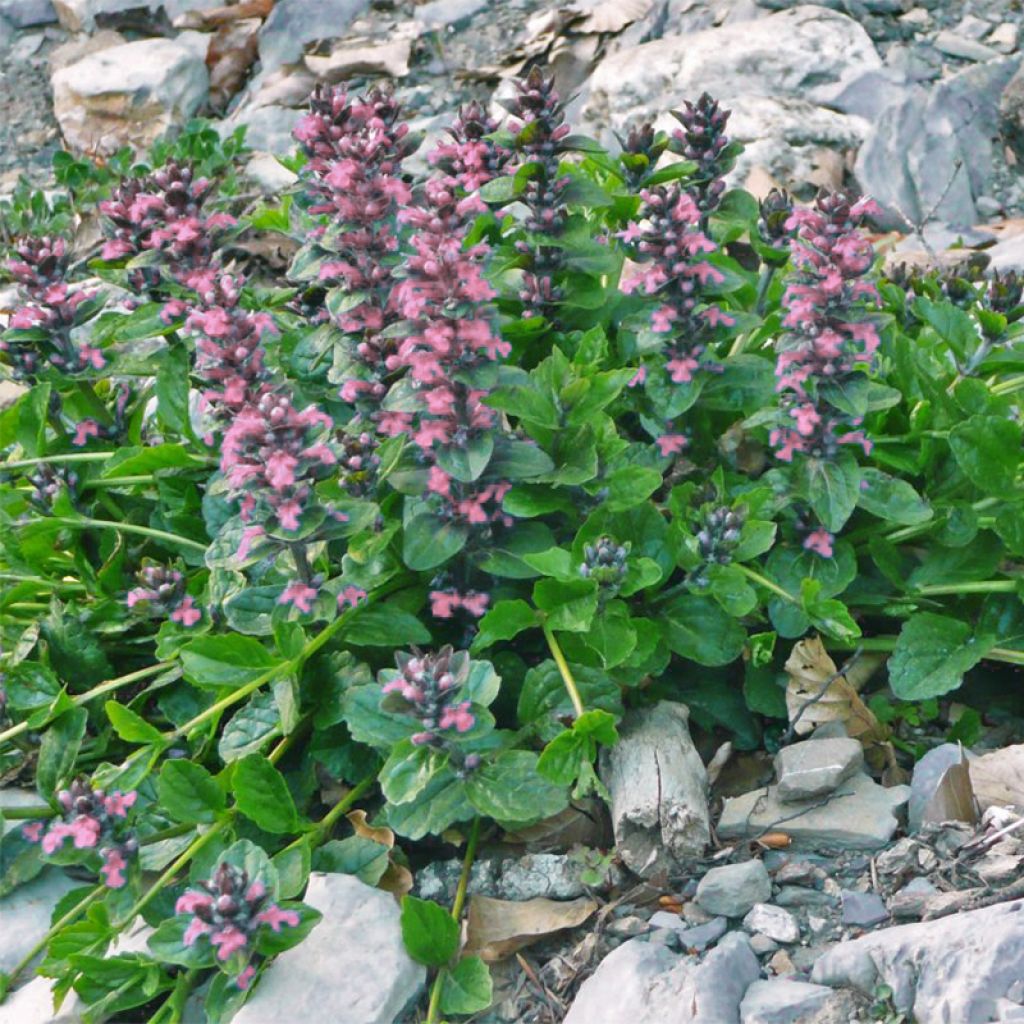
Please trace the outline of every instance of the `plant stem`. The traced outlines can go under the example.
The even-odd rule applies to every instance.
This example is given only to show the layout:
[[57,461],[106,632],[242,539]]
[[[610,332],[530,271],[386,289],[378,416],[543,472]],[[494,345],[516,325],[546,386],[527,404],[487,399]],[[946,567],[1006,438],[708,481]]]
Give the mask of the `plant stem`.
[[967,582],[957,584],[937,585],[929,585],[916,588],[915,594],[922,596],[934,596],[964,594],[993,593],[1015,593],[1019,586],[1017,580],[991,580],[987,581]]
[[746,566],[741,564],[737,566],[748,578],[757,583],[788,602],[796,605],[800,605],[800,600],[790,593],[778,584]]
[[[160,673],[173,667],[173,663],[164,662],[103,682],[85,693],[74,696],[71,700],[74,706],[80,706],[98,697],[130,684]],[[29,730],[28,721],[23,721],[0,733],[0,744],[5,742]],[[41,728],[46,722],[37,724],[36,728]]]
[[138,840],[141,847],[152,845],[187,833],[193,830],[195,826],[191,824],[179,824],[181,825],[172,826]]
[[154,483],[157,479],[151,474],[140,474],[142,475],[103,478],[87,481],[82,486],[84,490],[94,489],[109,488],[139,484],[150,483]]
[[46,805],[13,807],[0,810],[0,816],[7,820],[45,819],[54,817],[56,813],[53,809]]
[[554,634],[549,625],[545,622],[542,627],[550,651],[558,669],[574,710],[574,717],[578,718],[584,714],[585,708],[575,680],[568,664]]
[[[851,649],[860,648],[865,651],[892,652],[895,648],[898,640],[898,636],[879,636],[871,638],[861,638],[853,640],[829,640],[829,646],[838,649]],[[985,652],[983,659],[1016,665],[1024,665],[1024,652],[995,646]]]
[[[479,838],[481,819],[477,816],[473,822],[468,839],[459,881],[451,913],[453,920],[458,924],[460,923],[468,889],[468,885]],[[440,1017],[440,1001],[447,968],[442,968],[434,980],[428,1010],[426,1024],[438,1024]]]
[[88,518],[76,519],[65,517],[54,517],[48,520],[61,525],[79,529],[94,528],[106,528],[139,535],[166,542],[170,544],[206,553],[208,545],[164,531],[130,523],[106,521]]
[[29,583],[43,585],[54,591],[61,590],[80,592],[86,591],[87,587],[83,584],[70,581],[51,581],[41,577],[29,576],[12,573],[0,573],[0,582]]
[[13,469],[30,468],[38,465],[47,464],[72,463],[82,463],[106,461],[113,458],[118,452],[93,452],[91,453],[71,453],[11,461],[0,463],[0,472],[5,472]]
[[996,395],[1005,394],[1024,388],[1024,373],[1018,375],[1009,377],[1002,381],[995,383],[991,388],[991,392]]

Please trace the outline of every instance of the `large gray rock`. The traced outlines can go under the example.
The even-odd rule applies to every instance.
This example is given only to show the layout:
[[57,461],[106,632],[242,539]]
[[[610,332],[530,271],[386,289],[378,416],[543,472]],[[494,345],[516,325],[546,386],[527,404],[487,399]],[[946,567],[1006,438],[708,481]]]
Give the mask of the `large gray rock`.
[[743,926],[748,932],[761,934],[779,943],[793,943],[799,941],[800,931],[796,918],[784,908],[763,903],[756,903],[743,920]]
[[24,957],[48,930],[53,909],[66,893],[80,885],[59,868],[47,867],[35,878],[20,886],[0,901],[0,971],[8,972]]
[[192,116],[206,98],[209,82],[205,59],[208,38],[197,33],[184,33],[176,39],[146,39],[104,49],[57,71],[53,76],[54,113],[68,146],[75,149],[108,154],[127,144],[144,149],[173,126]]
[[738,1024],[740,1002],[747,988],[759,976],[759,965],[746,937],[739,933],[731,933],[701,960],[675,954],[662,945],[631,940],[618,948],[602,961],[597,970],[582,986],[564,1022],[570,1024],[670,1024]]
[[[475,861],[470,874],[467,891],[469,895],[483,895],[518,902],[539,898],[569,900],[585,895],[587,888],[582,879],[585,868],[583,863],[564,854],[536,853],[514,858],[482,858]],[[416,891],[421,898],[450,903],[454,897],[462,870],[462,862],[457,860],[435,862],[425,866],[416,876]]]
[[307,44],[317,40],[324,40],[342,37],[350,24],[369,5],[369,0],[318,0],[314,4],[308,0],[278,0],[266,21],[260,34],[259,52],[264,71],[273,70],[284,64],[294,63],[300,59]]
[[908,831],[917,832],[921,826],[923,813],[936,791],[945,773],[952,766],[961,762],[962,747],[955,743],[945,743],[928,751],[915,763],[911,783],[911,791],[908,806]]
[[999,59],[965,69],[929,89],[917,86],[904,99],[883,111],[858,154],[855,173],[862,190],[872,195],[889,213],[891,224],[903,224],[902,216],[917,224],[929,217],[956,228],[968,228],[978,221],[975,198],[985,193],[991,172],[993,141],[998,132],[1000,95],[1020,65],[1020,56]]
[[131,11],[148,10],[154,17],[162,9],[169,19],[174,20],[187,12],[207,9],[220,6],[220,0],[52,0],[52,4],[63,27],[72,32],[93,31],[97,20]]
[[629,712],[620,727],[620,741],[601,757],[601,776],[611,795],[611,812],[617,851],[630,869],[643,876],[670,872],[693,858],[701,856],[710,838],[706,771],[689,735],[687,706],[662,700],[657,705]]
[[740,1024],[806,1024],[813,1014],[827,1004],[836,995],[830,987],[785,979],[754,981],[746,991],[740,1007]]
[[783,830],[792,838],[795,850],[837,846],[859,849],[877,849],[887,845],[899,824],[899,817],[909,798],[909,786],[882,787],[864,774],[855,774],[829,796],[798,803],[785,803],[780,800],[775,786],[757,790],[726,800],[718,826],[718,835],[728,839],[755,836],[775,828]]
[[847,738],[815,739],[796,743],[781,749],[775,758],[778,797],[785,802],[802,801],[832,792],[843,782],[862,769],[864,761],[862,746],[858,740]]
[[766,903],[771,897],[771,882],[763,862],[757,859],[752,859],[745,862],[713,868],[704,875],[697,887],[696,900],[699,906],[708,913],[728,917],[743,917],[757,904]]
[[312,873],[304,900],[324,916],[303,943],[279,956],[261,978],[253,994],[233,1020],[235,1024],[265,1024],[276,1021],[298,1021],[304,1024],[392,1024],[412,1018],[403,1015],[425,984],[425,969],[410,958],[402,942],[399,907],[391,895],[367,885],[352,875]]
[[1024,975],[1024,901],[1018,900],[935,920],[884,929],[834,947],[819,958],[812,971],[812,982],[834,986],[852,986],[869,995],[883,982],[891,988],[894,1008],[918,1021],[983,1024],[995,1019],[996,1002]]
[[582,112],[583,123],[591,130],[617,129],[650,113],[681,107],[683,100],[695,100],[704,90],[723,101],[735,96],[787,97],[816,102],[839,84],[882,64],[869,35],[851,17],[813,5],[804,5],[758,20],[754,31],[748,22],[734,23],[696,33],[663,38],[621,51],[603,60],[593,73]]

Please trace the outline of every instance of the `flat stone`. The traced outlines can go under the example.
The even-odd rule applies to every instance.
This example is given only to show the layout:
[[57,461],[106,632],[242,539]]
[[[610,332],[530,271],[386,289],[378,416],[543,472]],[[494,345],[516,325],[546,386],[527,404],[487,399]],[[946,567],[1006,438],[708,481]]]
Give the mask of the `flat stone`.
[[813,104],[834,85],[882,64],[869,35],[857,22],[843,14],[812,5],[803,5],[759,19],[754,30],[744,21],[702,31],[666,37],[621,50],[602,61],[592,74],[582,110],[583,127],[603,133],[649,116],[650,112],[676,109],[706,91],[725,103],[735,96],[766,96],[792,98]]
[[415,8],[415,19],[424,32],[433,32],[473,16],[487,5],[488,0],[432,0]]
[[799,941],[800,931],[798,923],[792,914],[785,909],[769,904],[757,903],[743,919],[743,927],[749,932],[762,934],[779,943],[791,943]]
[[771,882],[763,863],[756,858],[745,862],[713,868],[706,873],[699,883],[696,898],[699,905],[707,912],[725,917],[739,918],[748,913],[756,903],[766,903],[771,897]]
[[273,1021],[300,1021],[306,1024],[385,1024],[412,1018],[404,1015],[423,990],[427,971],[410,958],[402,942],[399,906],[389,893],[370,887],[351,875],[313,872],[303,900],[323,914],[323,919],[300,945],[281,954],[264,973],[248,1001],[233,1019],[234,1024],[266,1024]]
[[764,956],[776,952],[779,948],[778,943],[761,933],[757,933],[751,936],[750,941],[751,948],[757,956]]
[[986,1024],[993,1019],[995,1004],[1024,973],[1024,901],[1018,900],[938,919],[883,929],[839,945],[824,953],[814,965],[811,980],[822,985],[854,987],[870,996],[879,984],[887,984],[893,991],[892,1001],[896,1010],[922,1022],[947,1021],[959,1024]]
[[146,148],[171,127],[194,115],[206,97],[209,81],[205,60],[207,38],[197,33],[184,33],[175,39],[147,39],[107,48],[59,70],[53,75],[54,113],[67,143],[75,149],[107,154],[127,145]]
[[18,29],[23,29],[55,22],[57,17],[52,0],[0,0],[0,18],[5,19]]
[[723,917],[715,917],[706,923],[691,927],[677,915],[662,910],[651,916],[650,926],[670,929],[678,935],[679,944],[683,949],[701,952],[719,940],[728,931],[728,921]]
[[31,949],[48,930],[53,909],[64,895],[81,884],[73,880],[61,869],[49,865],[36,877],[15,889],[0,900],[0,920],[4,924],[0,931],[0,971],[10,971]]
[[835,907],[838,903],[838,898],[826,892],[811,888],[794,886],[783,886],[775,893],[774,902],[781,907],[810,908],[823,910]]
[[952,766],[960,762],[963,748],[959,744],[951,743],[944,743],[928,751],[915,763],[911,783],[911,791],[908,807],[908,831],[916,832],[920,829],[923,812],[934,795],[946,771]]
[[996,50],[977,41],[948,30],[944,30],[938,33],[933,41],[935,48],[940,52],[953,57],[980,62],[984,62],[1000,56]]
[[1018,24],[1011,22],[1003,22],[989,34],[986,41],[988,45],[1000,53],[1011,54],[1017,49],[1020,30]]
[[889,842],[899,824],[898,817],[909,797],[909,786],[884,788],[865,775],[856,774],[842,784],[831,796],[798,804],[781,802],[773,787],[753,791],[736,798],[726,800],[718,827],[718,834],[723,838],[740,838],[757,835],[775,828],[784,830],[797,849],[838,846],[850,849],[879,849]]
[[562,1024],[667,1024],[722,1024],[738,1020],[740,1003],[748,987],[758,976],[760,968],[745,935],[735,932],[728,935],[710,952],[701,959],[674,953],[663,945],[631,940],[609,954],[582,986]]
[[864,762],[862,745],[855,739],[810,740],[793,744],[780,750],[774,761],[778,780],[776,790],[779,799],[788,803],[806,800],[832,792],[843,782],[862,769]]
[[[849,81],[840,84],[826,102],[828,106],[842,112],[870,120],[880,115],[886,108],[905,99],[911,88],[906,73],[888,66],[865,71]],[[845,729],[841,722],[827,723],[818,729],[829,727],[836,729],[836,735],[845,735]],[[821,738],[817,729],[813,738]]]
[[882,898],[877,893],[864,893],[851,890],[842,890],[842,923],[846,925],[867,928],[889,919],[889,912]]
[[370,0],[317,0],[316,4],[305,0],[277,0],[260,33],[260,57],[264,71],[270,71],[299,60],[306,45],[317,40],[327,40],[343,37],[352,21],[366,9]]
[[740,1007],[740,1024],[800,1024],[823,1007],[834,994],[830,987],[785,979],[772,980],[759,980],[752,983],[745,994]]
[[276,157],[268,153],[256,153],[248,162],[244,171],[245,177],[254,182],[263,194],[275,195],[282,191],[291,187],[298,179],[297,175],[282,165]]
[[244,127],[246,143],[256,150],[275,155],[286,155],[295,151],[297,144],[292,133],[303,115],[303,111],[271,104],[254,108],[244,107],[236,111],[228,118],[217,123],[217,128],[222,137],[229,136],[237,127]]

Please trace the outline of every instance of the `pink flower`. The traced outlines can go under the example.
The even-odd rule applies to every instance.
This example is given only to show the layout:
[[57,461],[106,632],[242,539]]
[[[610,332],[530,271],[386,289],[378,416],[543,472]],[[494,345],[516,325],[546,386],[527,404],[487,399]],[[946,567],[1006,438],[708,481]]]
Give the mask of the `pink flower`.
[[300,918],[294,910],[283,910],[275,904],[270,904],[256,915],[256,920],[270,926],[275,933],[280,932],[282,924],[293,927],[300,925]]
[[88,364],[92,365],[95,369],[102,369],[106,364],[106,359],[99,349],[86,344],[81,346],[79,350],[79,357],[80,361],[83,365]]
[[300,504],[294,500],[283,502],[276,509],[279,522],[282,528],[289,531],[293,531],[299,528],[299,517],[302,512],[302,508]]
[[33,843],[39,842],[44,828],[44,822],[33,822],[22,826],[21,832],[24,838]]
[[464,733],[472,729],[476,720],[470,709],[471,705],[468,700],[457,705],[446,707],[442,712],[439,722],[440,729],[455,728],[458,733]]
[[662,456],[665,457],[677,454],[683,450],[688,444],[688,439],[685,435],[679,434],[664,434],[656,439],[656,443]]
[[77,447],[81,447],[85,445],[89,437],[99,437],[100,429],[99,423],[95,420],[90,418],[79,421],[76,425],[75,433],[71,443]]
[[627,384],[627,387],[633,388],[646,382],[647,370],[646,366],[641,365],[637,370],[635,374]]
[[469,592],[462,598],[462,605],[465,610],[475,617],[482,617],[485,613],[489,604],[490,599],[489,594]]
[[276,451],[267,459],[265,472],[267,481],[274,490],[283,491],[295,484],[295,470],[299,461],[293,456],[284,452]]
[[188,890],[177,899],[175,906],[175,913],[179,914],[186,913],[195,913],[197,909],[211,907],[213,902],[212,897],[204,893],[199,892],[195,890]]
[[119,849],[113,848],[106,854],[104,863],[100,870],[104,876],[107,887],[114,889],[122,888],[126,882],[123,872],[128,865]]
[[354,607],[362,601],[366,599],[367,593],[364,589],[353,585],[348,585],[338,594],[337,603],[339,608],[343,608],[347,606]]
[[202,617],[201,611],[195,605],[194,600],[190,595],[186,595],[175,610],[171,612],[170,617],[172,621],[177,622],[188,628],[194,625],[200,621]]
[[823,528],[819,528],[806,536],[803,542],[803,547],[807,550],[812,551],[825,558],[831,558],[833,555],[833,536]]
[[228,925],[210,934],[210,943],[217,948],[217,959],[224,961],[228,960],[236,951],[244,949],[247,944],[247,937],[245,933],[233,925]]
[[430,594],[432,615],[437,618],[451,618],[462,602],[458,594],[445,591],[432,591]]
[[115,791],[104,798],[104,808],[107,814],[116,817],[125,818],[129,809],[135,804],[137,797],[137,791],[131,791],[123,794],[119,791]]
[[211,931],[211,926],[196,916],[189,924],[182,937],[182,942],[184,946],[189,947],[195,944],[200,936],[209,934]]
[[243,991],[247,990],[255,974],[255,966],[249,965],[240,972],[236,977],[235,982],[238,988]]
[[670,373],[671,380],[676,383],[686,383],[692,380],[694,371],[698,369],[699,365],[699,361],[691,357],[676,357],[666,362],[666,368]]
[[312,603],[317,597],[318,589],[298,581],[288,585],[278,599],[277,604],[291,604],[302,613],[308,613],[312,611]]
[[243,529],[240,543],[235,556],[237,560],[244,561],[248,556],[254,541],[264,536],[266,532],[262,526],[254,525]]

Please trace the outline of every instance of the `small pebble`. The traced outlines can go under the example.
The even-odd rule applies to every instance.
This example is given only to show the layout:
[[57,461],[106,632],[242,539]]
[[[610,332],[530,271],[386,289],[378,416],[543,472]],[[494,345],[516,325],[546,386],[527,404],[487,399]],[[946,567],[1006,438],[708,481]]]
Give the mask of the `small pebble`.
[[884,902],[877,893],[863,893],[850,890],[842,890],[842,921],[844,925],[866,928],[885,921],[889,919],[889,912]]

